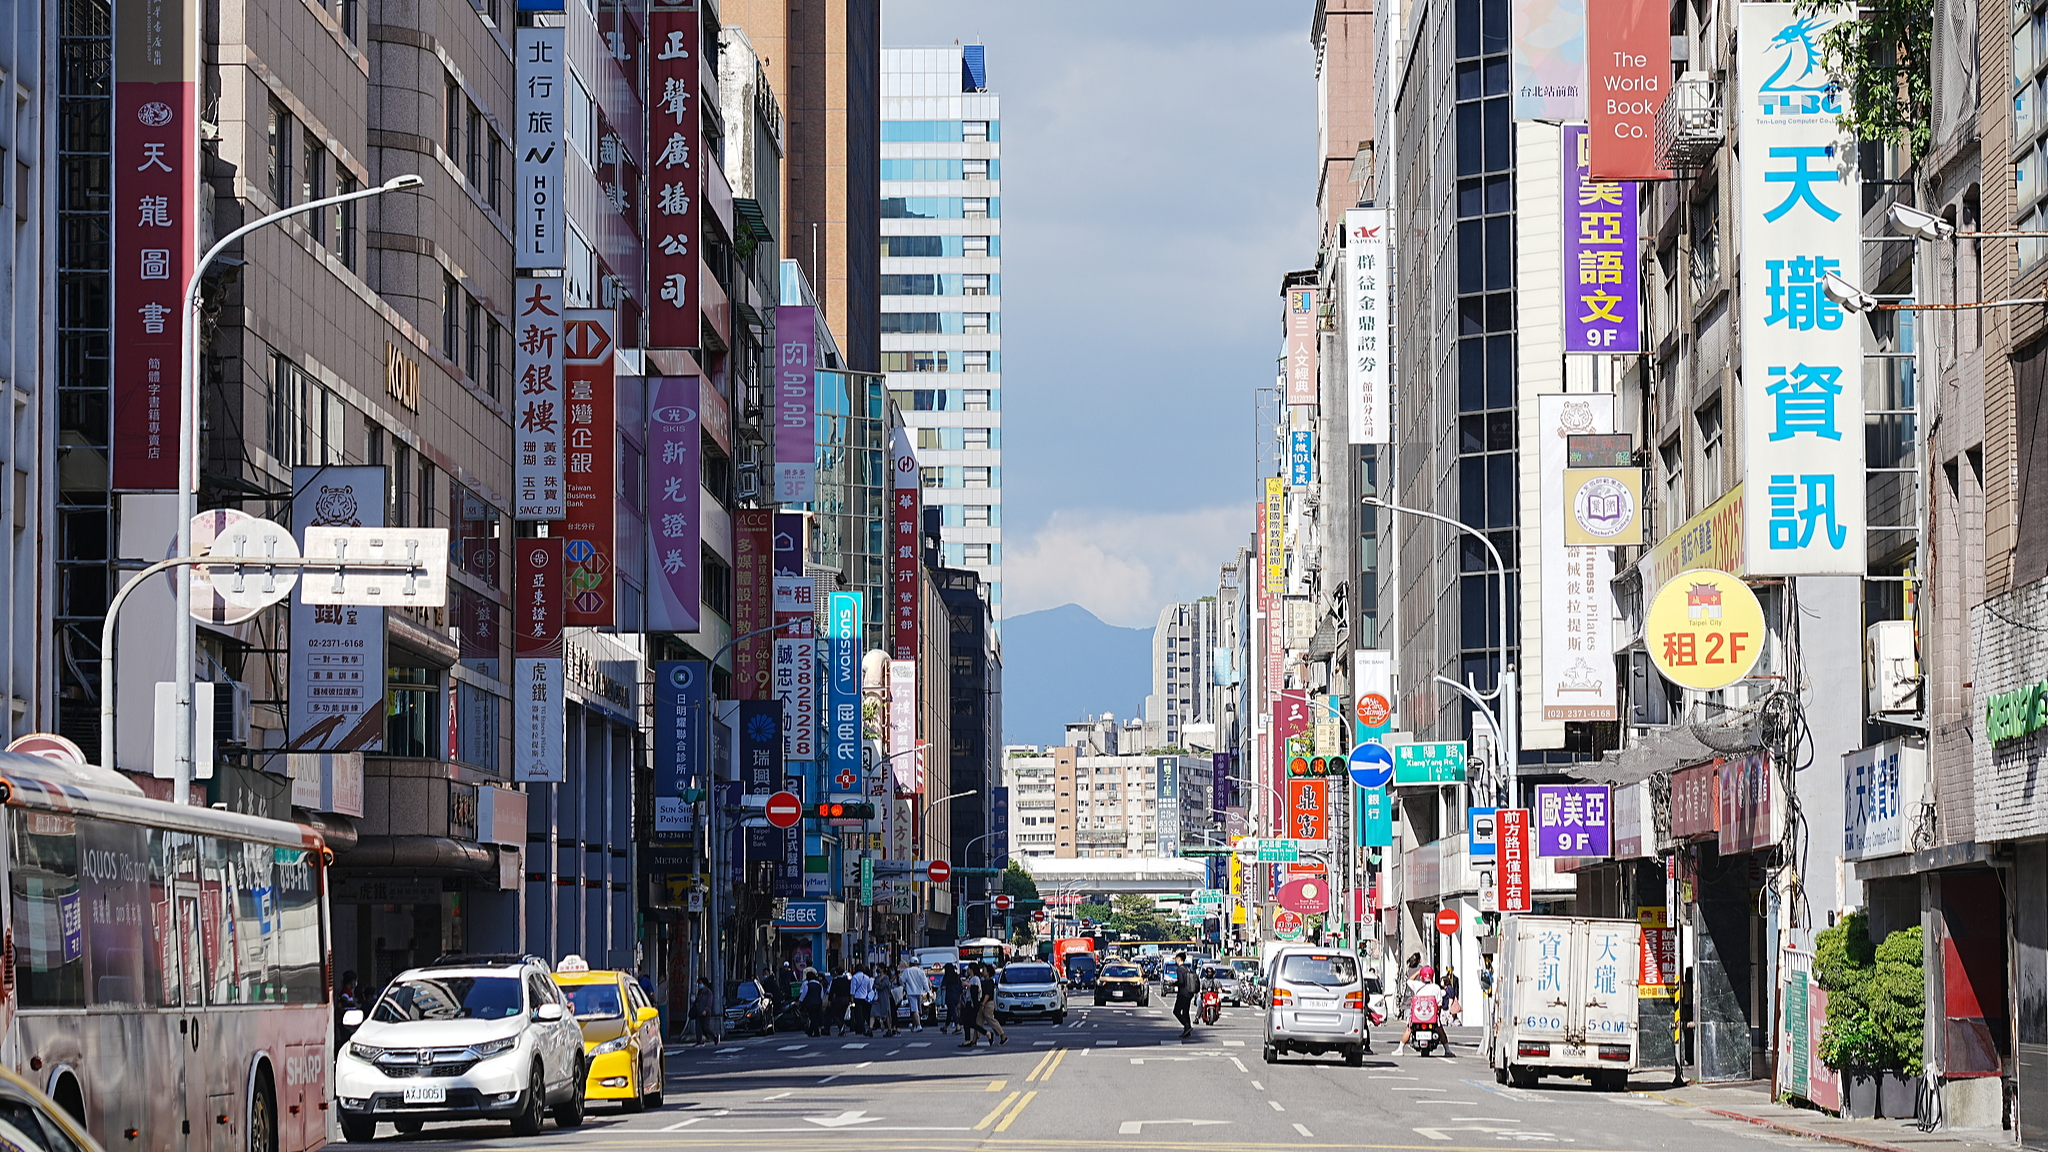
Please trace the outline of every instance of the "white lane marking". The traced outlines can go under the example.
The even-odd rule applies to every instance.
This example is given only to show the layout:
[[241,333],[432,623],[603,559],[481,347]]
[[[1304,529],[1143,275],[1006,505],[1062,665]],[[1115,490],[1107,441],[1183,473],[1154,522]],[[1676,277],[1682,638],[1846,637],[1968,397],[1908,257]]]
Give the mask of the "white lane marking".
[[1098,1044],[1102,1046],[1116,1046],[1119,1042],[1114,1039],[1102,1039],[1095,1042]]
[[1249,1072],[1244,1064],[1235,1057],[1231,1057],[1229,1061],[1241,1072]]
[[843,1049],[862,1049],[869,1045],[865,1042],[853,1042],[842,1045]]
[[797,1044],[779,1047],[778,1051],[787,1052],[800,1051],[808,1046],[804,1044]]
[[1263,1084],[1257,1080],[1251,1081],[1251,1086],[1256,1090],[1261,1091],[1265,1091]]
[[1449,1089],[1422,1087],[1394,1087],[1389,1090],[1400,1092],[1425,1092],[1436,1093],[1447,1092]]
[[1050,1046],[1054,1044],[1054,1041],[1048,1040],[1034,1041],[1032,1046]]
[[786,1091],[769,1097],[764,1098],[761,1102],[767,1102],[779,1100],[795,1094],[792,1092]]
[[1369,1077],[1370,1079],[1383,1080],[1419,1080],[1420,1077],[1376,1074]]
[[692,1125],[699,1123],[708,1118],[703,1116],[689,1118],[659,1130],[663,1132],[672,1132],[679,1131]]
[[1228,1047],[1244,1047],[1246,1043],[1242,1040],[1235,1040],[1227,1039],[1222,1041],[1223,1046]]
[[817,1083],[822,1084],[829,1083],[839,1078],[841,1074],[832,1074],[818,1081]]
[[926,1048],[931,1047],[931,1042],[912,1042],[906,1046],[910,1048]]
[[1438,1100],[1418,1101],[1417,1103],[1423,1105],[1446,1105],[1469,1106],[1477,1105],[1479,1102],[1475,1101],[1459,1100],[1450,1100]]
[[1313,1138],[1313,1133],[1299,1122],[1293,1124],[1294,1129],[1304,1138]]
[[1276,1111],[1283,1111],[1285,1110],[1279,1102],[1268,1099],[1267,1103]]
[[866,1068],[872,1065],[875,1061],[868,1061],[855,1065],[856,1069]]

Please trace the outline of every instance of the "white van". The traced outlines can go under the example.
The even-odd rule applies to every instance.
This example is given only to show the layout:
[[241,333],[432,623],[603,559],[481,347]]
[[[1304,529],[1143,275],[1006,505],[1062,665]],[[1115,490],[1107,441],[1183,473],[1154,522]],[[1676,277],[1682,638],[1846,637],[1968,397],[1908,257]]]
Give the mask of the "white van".
[[1363,968],[1356,953],[1348,949],[1288,945],[1269,954],[1266,975],[1268,998],[1264,1036],[1264,1058],[1267,1063],[1276,1063],[1283,1052],[1300,1052],[1316,1055],[1340,1051],[1350,1067],[1361,1066],[1367,1040]]
[[1510,915],[1502,920],[1496,962],[1489,1061],[1498,1082],[1528,1088],[1544,1075],[1584,1077],[1600,1090],[1624,1091],[1630,1073],[1638,1068],[1639,1036],[1637,997],[1640,927],[1632,920]]

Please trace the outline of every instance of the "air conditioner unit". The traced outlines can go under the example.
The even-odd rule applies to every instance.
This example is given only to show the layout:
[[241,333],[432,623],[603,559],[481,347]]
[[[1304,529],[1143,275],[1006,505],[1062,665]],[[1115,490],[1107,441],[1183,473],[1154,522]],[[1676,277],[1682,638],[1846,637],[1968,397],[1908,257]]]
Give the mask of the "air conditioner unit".
[[1920,678],[1913,624],[1905,619],[1874,623],[1866,630],[1868,709],[1872,715],[1914,714],[1921,710]]
[[242,682],[226,681],[198,686],[210,690],[214,721],[214,738],[216,746],[229,745],[247,745],[251,735],[251,699],[248,686]]

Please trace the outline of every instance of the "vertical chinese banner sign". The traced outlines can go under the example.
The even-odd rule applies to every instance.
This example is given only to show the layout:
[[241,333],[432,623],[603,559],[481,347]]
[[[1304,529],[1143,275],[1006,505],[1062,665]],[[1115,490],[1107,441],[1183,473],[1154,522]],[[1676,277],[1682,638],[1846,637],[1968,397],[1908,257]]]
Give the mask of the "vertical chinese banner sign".
[[653,348],[694,347],[701,345],[699,240],[702,187],[697,161],[701,139],[699,101],[701,23],[696,0],[657,4],[648,15],[649,93],[647,128],[649,244],[648,249],[650,291],[655,295],[648,308],[649,343]]
[[1317,291],[1311,288],[1291,288],[1285,292],[1285,327],[1286,395],[1288,405],[1313,405],[1318,402],[1317,379]]
[[1611,582],[1615,574],[1613,548],[1566,545],[1565,518],[1573,514],[1564,504],[1563,491],[1567,432],[1610,433],[1614,427],[1614,396],[1610,392],[1538,395],[1539,484],[1543,515],[1538,523],[1542,612],[1540,686],[1541,717],[1548,721],[1607,721],[1617,719],[1616,675],[1610,622]]
[[863,615],[862,594],[855,592],[834,592],[829,594],[827,620],[828,721],[827,732],[830,785],[835,793],[864,793],[863,783],[862,708],[860,673],[860,640]]
[[1289,815],[1287,827],[1283,831],[1284,836],[1299,840],[1321,841],[1327,838],[1328,779],[1289,779],[1286,784]]
[[1387,328],[1386,302],[1389,240],[1386,209],[1351,209],[1346,212],[1341,276],[1345,318],[1341,347],[1346,358],[1345,375],[1349,385],[1349,443],[1354,444],[1390,443],[1390,333]]
[[515,541],[515,583],[513,593],[515,619],[514,748],[514,780],[520,782],[560,783],[565,779],[563,752],[565,720],[564,704],[562,583],[563,541],[559,538],[526,538]]
[[921,495],[918,469],[909,428],[898,428],[893,435],[892,456],[893,558],[892,562],[894,657],[899,660],[916,660],[918,652],[921,515]]
[[1589,95],[1588,101],[1590,178],[1597,180],[1667,180],[1675,174],[1658,168],[1655,159],[1654,129],[1657,110],[1667,95],[1670,72],[1667,6],[1648,0],[1586,0]]
[[701,431],[697,405],[700,377],[648,377],[647,498],[648,534],[648,630],[691,632],[698,630],[702,572],[701,533],[698,514],[701,477]]
[[[290,601],[292,655],[290,660],[289,749],[309,751],[335,750],[382,751],[385,741],[385,613],[381,607],[307,604],[295,596]],[[302,539],[306,528],[314,526],[384,527],[387,477],[383,466],[326,467],[294,467],[291,527]]]
[[704,770],[705,715],[709,696],[709,665],[701,661],[668,661],[655,664],[654,785],[654,835],[657,840],[678,838],[695,828],[693,806],[683,799],[687,790],[699,787]]
[[1308,731],[1311,721],[1306,689],[1286,689],[1278,692],[1271,720],[1272,754],[1272,782],[1277,788],[1286,776],[1287,744],[1290,739],[1301,736]]
[[1563,277],[1566,353],[1639,353],[1641,349],[1637,187],[1634,183],[1593,181],[1587,177],[1588,129],[1581,124],[1563,127]]
[[564,215],[567,69],[565,51],[565,27],[519,27],[516,38],[517,64],[516,116],[514,137],[515,159],[517,265],[526,268],[559,268],[566,262],[566,245]]
[[563,279],[558,277],[518,278],[513,313],[516,392],[513,402],[515,517],[519,520],[561,520],[567,515],[566,484],[563,450],[564,398],[562,383],[564,363],[564,328]]
[[617,447],[617,405],[612,312],[608,310],[573,310],[564,313],[563,368],[566,393],[566,513],[559,535],[563,536],[567,598],[564,608],[565,625],[603,627],[614,624],[616,603]]
[[1855,142],[1838,124],[1847,98],[1822,67],[1819,43],[1835,16],[1800,13],[1790,4],[1743,3],[1739,7],[1739,77],[1734,106],[1746,158],[1741,171],[1741,300],[1744,488],[1749,502],[1744,553],[1751,576],[1866,574],[1865,418],[1860,327],[1822,289],[1828,272],[1860,287],[1860,197]]
[[1530,811],[1526,809],[1501,809],[1496,812],[1497,894],[1499,912],[1527,912],[1531,910],[1533,892]]
[[[817,737],[819,696],[816,664],[815,579],[777,573],[773,578],[775,636],[773,674],[773,694],[784,703],[786,724],[785,759],[791,765],[814,766],[817,760]],[[808,779],[810,766],[803,769]]]
[[776,310],[774,477],[774,498],[780,504],[808,503],[815,498],[816,444],[816,397],[815,374],[818,364],[815,308],[809,305],[785,305]]
[[889,700],[887,721],[889,769],[893,794],[897,799],[916,795],[918,791],[917,766],[913,761],[917,746],[917,669],[914,660],[891,660],[888,669]]
[[743,509],[732,513],[734,563],[732,575],[733,619],[735,637],[757,632],[761,634],[738,640],[734,647],[734,692],[737,699],[763,700],[772,698],[772,666],[775,636],[766,631],[773,623],[772,583],[774,511],[767,509]]
[[201,5],[194,0],[142,0],[114,22],[113,180],[112,439],[112,487],[123,490],[180,488],[178,469],[181,391],[181,305],[197,260],[197,190],[199,177],[198,28]]

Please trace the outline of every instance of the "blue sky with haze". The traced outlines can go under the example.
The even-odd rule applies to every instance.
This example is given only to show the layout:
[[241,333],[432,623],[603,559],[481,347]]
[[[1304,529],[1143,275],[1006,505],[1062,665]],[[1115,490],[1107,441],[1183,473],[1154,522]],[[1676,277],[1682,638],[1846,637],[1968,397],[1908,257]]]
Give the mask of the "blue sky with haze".
[[1254,497],[1253,389],[1272,383],[1280,341],[1280,276],[1314,262],[1315,93],[1306,1],[1054,0],[883,0],[884,44],[893,48],[980,42],[987,46],[989,86],[1003,98],[1004,611],[1007,617],[1075,601],[1113,624],[1150,627],[1163,604],[1213,592],[1217,569],[1251,533]]

